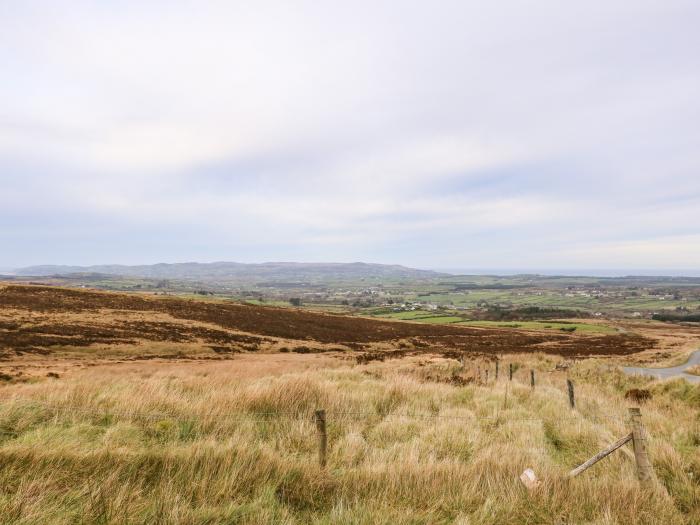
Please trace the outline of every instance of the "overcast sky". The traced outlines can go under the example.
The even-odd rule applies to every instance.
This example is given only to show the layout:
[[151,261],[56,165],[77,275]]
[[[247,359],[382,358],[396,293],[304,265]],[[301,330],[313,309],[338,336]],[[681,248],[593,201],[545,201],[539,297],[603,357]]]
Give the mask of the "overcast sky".
[[452,268],[629,268],[700,269],[700,4],[697,0],[407,1],[37,2],[0,0],[0,268],[46,263],[91,264],[234,260],[363,261]]

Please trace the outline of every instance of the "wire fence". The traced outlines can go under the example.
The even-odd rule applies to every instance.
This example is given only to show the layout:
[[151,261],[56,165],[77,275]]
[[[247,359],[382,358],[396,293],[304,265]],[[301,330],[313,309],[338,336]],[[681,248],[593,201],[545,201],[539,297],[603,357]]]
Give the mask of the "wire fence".
[[[253,422],[268,423],[276,421],[313,421],[318,410],[286,410],[262,412],[256,411],[229,413],[210,412],[206,413],[178,414],[166,412],[149,412],[116,410],[108,408],[96,409],[70,405],[57,405],[33,400],[28,403],[19,403],[13,399],[12,405],[19,409],[43,410],[51,413],[53,418],[64,417],[68,418],[76,416],[99,419],[116,418],[126,420],[138,420],[155,422],[162,421],[175,421],[183,423],[202,422],[215,422],[220,424],[242,422]],[[627,416],[620,414],[586,414],[578,412],[567,415],[556,415],[535,417],[514,415],[506,409],[489,415],[470,414],[466,415],[455,415],[420,412],[387,412],[379,410],[367,411],[330,409],[324,411],[329,423],[351,420],[360,420],[413,419],[425,421],[496,422],[545,422],[552,419],[558,422],[603,423],[628,422]],[[7,430],[0,429],[0,434],[8,434]]]
[[[226,426],[236,423],[273,423],[294,421],[315,424],[318,443],[318,461],[321,468],[326,469],[328,458],[328,425],[341,425],[350,420],[360,420],[372,424],[394,419],[408,419],[434,423],[446,421],[460,421],[460,428],[469,423],[483,422],[482,429],[495,429],[502,425],[512,423],[564,424],[570,426],[594,423],[605,423],[615,428],[615,434],[622,423],[632,431],[569,472],[568,477],[577,476],[631,440],[634,444],[634,457],[637,467],[639,480],[645,484],[653,483],[654,475],[646,450],[646,435],[641,423],[641,416],[638,408],[630,408],[626,415],[611,413],[593,413],[589,410],[576,409],[573,399],[573,384],[568,380],[571,411],[566,415],[550,413],[536,417],[513,414],[504,406],[503,410],[497,407],[495,412],[489,415],[474,413],[459,415],[424,412],[395,412],[379,409],[370,410],[310,409],[259,411],[241,411],[227,414],[214,410],[209,412],[182,414],[167,412],[132,410],[118,410],[107,407],[90,407],[51,403],[35,399],[11,398],[0,401],[0,440],[7,441],[38,431],[55,429],[49,424],[64,425],[72,418],[95,418],[100,423],[114,423],[115,419],[148,421],[152,426],[151,430],[158,430],[158,425],[163,422],[171,423],[176,421],[187,426],[187,435],[216,436],[222,431],[230,432],[232,428]],[[11,421],[14,408],[21,412],[31,410],[48,412],[49,417],[40,413],[25,419],[22,425],[3,423],[2,419],[8,414]],[[527,470],[519,477],[528,489],[537,486],[538,482],[532,469]],[[451,410],[468,408],[449,406]],[[612,435],[610,427],[605,433]],[[203,428],[194,428],[197,423]]]
[[[460,430],[472,424],[480,424],[480,430],[489,433],[504,425],[515,423],[523,423],[564,425],[576,428],[576,432],[599,432],[608,442],[625,426],[629,433],[605,448],[569,472],[568,477],[577,476],[629,442],[633,443],[634,457],[640,482],[648,485],[654,483],[654,473],[646,451],[647,438],[638,408],[630,408],[626,411],[601,413],[596,410],[597,403],[584,400],[583,404],[576,403],[574,385],[567,375],[565,386],[570,410],[564,412],[562,406],[542,411],[541,415],[521,415],[523,411],[537,412],[536,405],[525,409],[508,405],[508,385],[528,388],[532,393],[546,385],[543,396],[558,395],[560,385],[546,379],[541,383],[536,378],[535,370],[511,366],[500,368],[502,380],[499,384],[499,366],[492,370],[489,365],[475,367],[470,370],[461,362],[461,374],[472,372],[468,383],[479,388],[506,383],[502,409],[500,401],[479,407],[477,403],[466,405],[428,406],[425,410],[403,411],[370,404],[373,409],[351,408],[338,407],[338,401],[328,402],[329,410],[323,409],[323,401],[318,401],[318,408],[312,409],[310,400],[303,400],[296,408],[277,410],[256,410],[251,406],[238,406],[231,412],[225,412],[221,406],[213,406],[211,411],[186,413],[164,410],[125,409],[107,406],[110,401],[91,399],[91,403],[105,406],[76,405],[69,402],[54,402],[16,397],[0,399],[0,441],[6,443],[32,433],[63,428],[81,418],[97,420],[88,422],[107,427],[118,420],[148,422],[143,432],[157,431],[161,423],[171,423],[163,428],[179,429],[171,424],[178,421],[189,437],[225,438],[231,436],[234,424],[281,424],[301,421],[309,426],[296,427],[306,434],[315,423],[318,445],[318,460],[321,468],[326,468],[329,443],[328,427],[342,427],[356,421],[371,427],[385,421],[412,420],[423,422],[425,428],[447,421],[458,421]],[[539,484],[532,469],[527,469],[519,478],[530,490]],[[524,370],[527,378],[514,381],[517,370]],[[582,427],[591,424],[604,424],[607,428],[600,432],[601,428]],[[458,415],[440,411],[461,411]],[[466,386],[463,376],[462,381],[458,386]],[[26,410],[35,412],[27,417]],[[282,427],[271,427],[278,431]]]
[[[267,423],[284,420],[304,421],[315,424],[318,443],[318,462],[322,470],[327,467],[329,442],[327,423],[333,424],[348,418],[360,418],[368,420],[394,418],[408,418],[426,421],[458,420],[462,423],[483,421],[491,423],[532,422],[545,423],[549,418],[560,424],[569,424],[572,420],[579,423],[590,422],[624,423],[631,432],[609,445],[569,472],[568,477],[576,477],[629,442],[633,443],[634,456],[639,482],[651,488],[655,482],[655,474],[646,450],[647,436],[641,422],[640,408],[628,408],[628,418],[620,414],[584,414],[578,411],[567,416],[553,415],[546,417],[522,417],[498,412],[493,415],[455,415],[403,412],[325,410],[321,409],[314,410],[280,411],[226,414],[214,413],[181,415],[161,412],[121,411],[106,409],[93,409],[68,405],[53,405],[32,400],[32,402],[16,404],[16,408],[37,408],[50,412],[59,424],[61,416],[86,416],[100,418],[110,418],[117,417],[129,420],[139,419],[149,421],[177,421],[191,423],[206,420],[217,423],[248,422],[263,422]],[[39,418],[34,425],[29,424],[23,431],[4,428],[0,419],[0,438],[19,438],[23,435],[42,428],[35,425],[51,421]],[[529,491],[540,484],[532,469],[526,469],[519,478]]]
[[[187,414],[159,411],[124,410],[108,407],[93,407],[79,406],[68,403],[51,403],[41,400],[12,397],[0,400],[0,409],[15,406],[19,409],[29,409],[49,412],[56,423],[78,417],[105,420],[145,421],[155,423],[168,421],[191,425],[200,424],[205,432],[212,427],[220,427],[237,423],[268,423],[298,421],[310,423],[317,420],[319,408],[314,408],[264,411],[242,408],[235,412],[225,412],[214,410],[208,412]],[[495,426],[507,423],[553,423],[579,424],[590,423],[611,425],[630,422],[626,413],[601,413],[580,407],[567,413],[520,416],[504,405],[503,409],[497,407],[493,413],[485,414],[476,406],[476,413],[460,414],[446,414],[430,409],[426,411],[394,411],[377,408],[370,410],[348,410],[333,408],[323,411],[325,420],[331,425],[356,421],[365,421],[376,423],[386,420],[410,419],[434,423],[447,421],[472,422],[481,422]],[[38,417],[21,432],[16,429],[8,429],[0,420],[0,435],[17,436],[38,428],[36,424],[49,423],[48,418]],[[477,379],[476,386],[490,386],[498,383],[498,373],[494,374],[493,381],[482,382],[482,367],[476,367],[472,371]],[[571,409],[576,407],[574,400],[573,383],[567,379]],[[509,380],[506,384],[506,398],[508,386],[514,378],[514,370],[501,370]],[[535,389],[535,370],[528,370],[530,388]],[[451,405],[450,410],[473,410],[465,406]],[[542,384],[536,386],[555,386],[549,381]],[[518,381],[512,385],[526,386],[524,382]],[[320,407],[325,403],[319,402]]]

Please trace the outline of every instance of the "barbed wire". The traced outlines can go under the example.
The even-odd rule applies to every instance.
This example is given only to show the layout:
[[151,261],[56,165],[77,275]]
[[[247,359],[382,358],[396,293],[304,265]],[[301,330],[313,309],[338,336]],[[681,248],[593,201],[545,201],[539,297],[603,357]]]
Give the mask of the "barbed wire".
[[[313,421],[316,410],[292,411],[244,412],[227,414],[215,413],[185,414],[176,414],[161,412],[121,411],[107,408],[101,409],[94,409],[69,405],[53,405],[32,400],[31,403],[17,406],[23,408],[35,408],[52,412],[54,416],[64,415],[71,416],[83,416],[97,418],[117,418],[129,420],[166,421],[219,423],[246,422],[259,422],[268,423],[282,420]],[[393,412],[338,410],[325,410],[327,421],[332,424],[334,420],[353,419],[377,419],[398,418],[447,421],[480,421],[508,423],[513,422],[546,422],[551,419],[558,421],[577,421],[581,423],[620,422],[627,421],[628,417],[617,414],[587,414],[579,412],[568,416],[557,416],[521,417],[509,415],[507,409],[492,415],[455,415],[414,412]]]

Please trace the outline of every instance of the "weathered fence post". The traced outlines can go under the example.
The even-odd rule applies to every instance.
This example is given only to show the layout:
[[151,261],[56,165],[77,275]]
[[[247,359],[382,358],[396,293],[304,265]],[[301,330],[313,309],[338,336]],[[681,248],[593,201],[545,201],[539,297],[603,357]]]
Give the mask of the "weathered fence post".
[[568,395],[570,406],[573,409],[575,409],[575,401],[574,386],[573,382],[569,379],[567,379],[567,383]]
[[497,382],[499,375],[499,363],[498,359],[495,363],[495,379]]
[[326,464],[327,443],[326,420],[326,415],[325,410],[321,409],[315,411],[316,426],[319,438],[319,463],[321,468],[325,468]]
[[646,446],[647,440],[646,432],[641,420],[641,415],[640,408],[636,407],[630,407],[629,412],[631,420],[631,425],[633,446],[638,478],[643,485],[649,486],[653,483],[654,475],[653,468],[649,459]]
[[535,373],[533,369],[531,369],[530,372],[530,378],[531,388],[535,389]]
[[569,477],[575,477],[586,470],[624,445],[632,439],[632,434],[628,434],[628,435],[620,439],[605,449],[601,451],[585,462],[569,472]]
[[485,382],[488,383],[489,379],[489,369],[487,368],[485,368]]
[[513,377],[513,363],[509,363],[509,381],[512,381]]

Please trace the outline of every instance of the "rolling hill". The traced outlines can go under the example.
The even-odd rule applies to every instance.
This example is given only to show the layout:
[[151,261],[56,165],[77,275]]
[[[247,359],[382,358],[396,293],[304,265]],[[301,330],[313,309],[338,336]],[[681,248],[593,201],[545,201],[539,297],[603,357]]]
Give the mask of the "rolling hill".
[[376,279],[423,279],[439,277],[446,275],[433,271],[416,269],[398,265],[373,264],[360,262],[352,263],[318,263],[272,262],[252,264],[229,262],[199,263],[188,262],[186,263],[143,265],[134,266],[122,265],[71,266],[57,265],[46,265],[26,267],[15,270],[15,274],[21,276],[45,276],[79,274],[96,274],[163,279],[230,280],[240,280],[293,281],[316,282],[339,280]]

